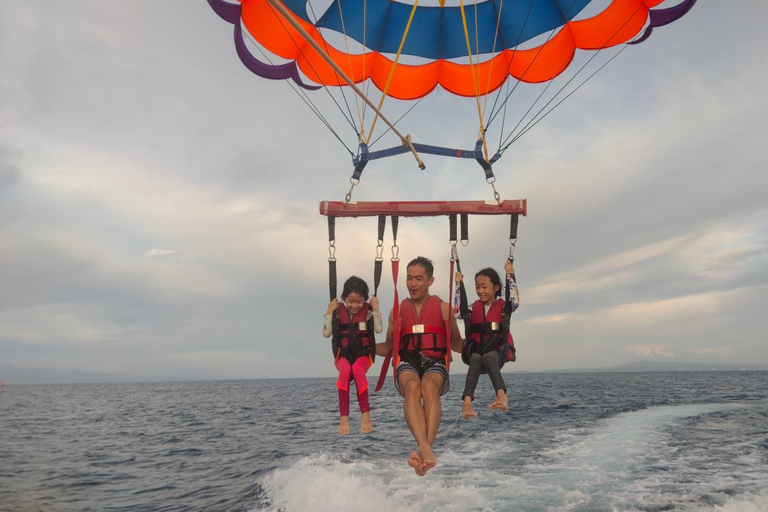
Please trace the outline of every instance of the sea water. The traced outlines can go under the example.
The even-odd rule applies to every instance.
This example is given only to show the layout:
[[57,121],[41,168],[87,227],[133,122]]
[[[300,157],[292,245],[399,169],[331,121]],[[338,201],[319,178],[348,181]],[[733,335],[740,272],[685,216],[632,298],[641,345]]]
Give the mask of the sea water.
[[435,448],[439,465],[421,479],[405,463],[415,445],[403,419],[402,401],[389,380],[382,392],[371,395],[373,433],[359,433],[360,416],[353,398],[349,436],[338,436],[337,396],[333,379],[300,379],[118,384],[51,385],[7,385],[0,389],[0,511],[67,510],[420,511],[768,511],[768,372],[683,372],[677,373],[505,374],[511,405],[509,413],[486,409],[494,396],[486,377],[481,378],[475,401],[478,417],[467,421],[459,419],[463,375],[452,375],[453,387],[443,399],[443,420]]

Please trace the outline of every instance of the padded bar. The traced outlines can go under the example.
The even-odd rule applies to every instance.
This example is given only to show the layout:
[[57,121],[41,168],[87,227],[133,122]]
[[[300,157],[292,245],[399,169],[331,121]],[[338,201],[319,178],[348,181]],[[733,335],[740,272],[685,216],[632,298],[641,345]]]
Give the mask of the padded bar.
[[380,201],[370,202],[366,201],[345,203],[341,201],[322,201],[319,208],[320,214],[332,217],[358,217],[383,215],[411,217],[436,216],[458,214],[481,215],[493,215],[516,214],[527,215],[527,199],[506,200],[500,205],[493,201]]

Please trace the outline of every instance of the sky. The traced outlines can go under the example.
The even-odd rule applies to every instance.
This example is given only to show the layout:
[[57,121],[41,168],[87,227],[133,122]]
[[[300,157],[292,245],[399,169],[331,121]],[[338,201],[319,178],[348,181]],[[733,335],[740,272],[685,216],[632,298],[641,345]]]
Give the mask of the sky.
[[[0,2],[0,362],[18,367],[150,375],[200,370],[231,378],[321,377],[334,375],[329,341],[320,334],[328,299],[328,237],[325,217],[317,214],[320,200],[344,200],[352,169],[348,152],[285,83],[262,80],[246,70],[235,55],[231,28],[202,1],[61,2]],[[514,260],[522,303],[511,319],[519,359],[507,372],[612,366],[637,361],[768,363],[768,128],[768,33],[763,29],[768,7],[763,1],[716,2],[700,0],[687,16],[626,51],[517,142],[494,167],[502,199],[528,199],[528,217],[521,218]],[[426,156],[427,170],[418,170],[412,157],[405,155],[368,164],[352,200],[492,200],[492,192],[475,162]],[[397,126],[418,141],[472,149],[478,127],[474,104],[441,91],[428,97]],[[447,219],[401,219],[397,240],[402,261],[424,254],[436,261],[435,293],[447,299],[449,249]],[[338,220],[336,250],[340,282],[353,273],[372,283],[377,221],[368,218]],[[466,275],[488,265],[500,270],[509,251],[508,222],[502,217],[471,218],[469,245],[457,248]],[[385,316],[394,300],[390,272],[386,270],[379,293]],[[333,118],[335,108],[322,92],[314,99]],[[390,100],[383,111],[397,114],[404,106]],[[388,262],[392,240],[388,229],[384,257]],[[354,132],[343,135],[354,151]],[[466,371],[458,358],[451,371]],[[402,273],[398,293],[406,295]]]

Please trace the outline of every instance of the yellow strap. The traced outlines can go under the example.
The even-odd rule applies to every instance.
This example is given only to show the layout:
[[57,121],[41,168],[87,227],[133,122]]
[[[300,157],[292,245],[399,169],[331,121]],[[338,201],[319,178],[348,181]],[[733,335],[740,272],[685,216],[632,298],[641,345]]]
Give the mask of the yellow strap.
[[372,123],[366,140],[366,144],[370,142],[374,128],[389,87],[403,47],[418,4],[418,0],[415,0],[399,47],[392,66],[390,72],[389,76],[381,97],[376,114]]
[[488,156],[487,145],[485,141],[484,131],[481,102],[480,101],[474,62],[472,57],[470,41],[468,31],[466,16],[464,8],[463,0],[460,0],[460,7],[462,18],[465,37],[468,51],[468,55],[472,71],[473,85],[475,93],[480,126],[479,133],[483,140],[485,159],[488,160]]

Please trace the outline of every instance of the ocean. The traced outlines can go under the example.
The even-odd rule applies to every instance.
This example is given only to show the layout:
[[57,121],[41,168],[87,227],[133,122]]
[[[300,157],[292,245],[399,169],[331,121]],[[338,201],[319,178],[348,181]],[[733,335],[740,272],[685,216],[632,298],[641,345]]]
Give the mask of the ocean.
[[403,419],[402,402],[389,379],[382,393],[371,394],[373,433],[360,435],[360,415],[353,398],[349,436],[338,436],[337,396],[333,378],[117,384],[46,385],[7,385],[0,388],[0,511],[197,511],[666,511],[768,511],[768,372],[684,372],[676,373],[505,373],[512,408],[506,413],[486,409],[494,395],[486,376],[481,377],[474,405],[480,416],[468,421],[459,419],[464,375],[452,375],[452,389],[443,399],[443,421],[435,447],[439,465],[421,479],[405,463],[415,445]]

